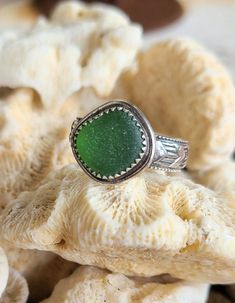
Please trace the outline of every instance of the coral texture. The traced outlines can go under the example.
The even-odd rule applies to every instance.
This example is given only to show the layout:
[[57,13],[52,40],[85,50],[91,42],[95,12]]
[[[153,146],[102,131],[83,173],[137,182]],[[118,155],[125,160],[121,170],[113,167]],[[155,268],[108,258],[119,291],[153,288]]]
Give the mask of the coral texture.
[[7,202],[10,199],[6,195],[16,196],[21,192],[36,185],[53,167],[53,165],[61,158],[57,159],[58,146],[62,140],[66,138],[60,122],[52,117],[50,113],[42,110],[34,97],[34,93],[30,90],[21,89],[12,93],[7,97],[0,101],[0,125],[1,129],[0,136],[0,168],[1,172],[0,191],[3,201],[4,195]]
[[[71,124],[73,120],[78,114],[82,116],[94,107],[101,103],[101,100],[94,96],[91,91],[82,91],[74,95],[62,106],[57,108],[56,112],[47,110],[42,105],[37,95],[30,89],[17,89],[4,94],[0,100],[0,169],[1,173],[0,186],[0,204],[2,208],[21,192],[34,188],[51,170],[62,165],[70,163],[74,161],[70,147],[68,143],[68,138]],[[89,104],[85,103],[89,97]]]
[[[0,185],[0,214],[7,204],[12,202],[12,198],[17,196],[21,192],[34,188],[53,168],[70,162],[73,158],[69,147],[67,143],[67,138],[71,122],[73,118],[72,113],[68,114],[71,109],[72,103],[75,112],[77,100],[77,95],[70,99],[66,105],[61,107],[57,115],[49,113],[43,108],[36,94],[31,89],[16,89],[18,90],[1,89],[0,112],[0,168],[1,172]],[[8,257],[9,265],[21,273],[27,279],[30,290],[30,298],[37,302],[50,294],[54,286],[59,280],[69,275],[76,265],[60,258],[52,253],[39,251],[25,250],[15,247],[14,243],[8,243],[0,237],[0,244],[4,249]],[[41,287],[37,287],[40,283]]]
[[[105,94],[112,88],[120,72],[130,63],[136,52],[141,39],[141,30],[139,26],[131,25],[127,17],[120,12],[107,6],[92,5],[88,7],[79,2],[68,2],[58,7],[50,20],[39,20],[31,27],[19,27],[1,32],[0,60],[2,64],[0,76],[3,80],[0,85],[18,89],[0,88],[0,168],[1,172],[0,187],[0,202],[1,212],[20,193],[35,188],[48,173],[55,168],[74,161],[68,142],[68,136],[73,119],[77,116],[82,116],[100,103],[101,99],[97,97],[91,89],[79,89],[85,86],[97,86],[100,91]],[[37,302],[41,299],[49,296],[54,286],[58,280],[67,276],[77,265],[48,252],[21,249],[1,238],[0,243],[4,248],[8,256],[10,265],[23,274],[29,283],[30,293],[30,299]],[[23,2],[15,6],[7,6],[3,9],[16,13],[18,7],[21,12],[24,6]],[[71,66],[74,70],[64,69],[64,65],[72,61],[67,58],[73,58],[76,62]],[[69,91],[64,95],[62,82],[68,80],[64,87]],[[76,21],[70,18],[75,11]],[[107,55],[111,59],[105,66]],[[11,19],[7,22],[11,28]],[[59,99],[66,102],[59,104]],[[59,77],[53,81],[53,76]],[[59,72],[60,67],[63,72]]]
[[[233,209],[235,208],[235,162],[229,159],[226,162],[219,166],[213,168],[208,171],[197,171],[192,174],[192,176],[196,182],[198,182],[214,190],[219,193],[226,198]],[[230,302],[228,299],[224,298],[217,293],[213,294],[209,302],[216,303]],[[235,299],[235,285],[233,284],[228,286],[227,284],[226,289],[232,301]]]
[[3,237],[21,247],[26,248],[48,250],[56,253],[69,260],[84,264],[94,265],[129,275],[149,276],[168,273],[174,277],[198,282],[223,283],[234,282],[234,262],[235,242],[234,221],[235,215],[234,211],[221,196],[201,186],[180,177],[169,177],[150,170],[119,185],[102,185],[95,182],[78,169],[77,165],[69,165],[50,174],[35,191],[21,193],[14,202],[3,211],[1,220]]
[[[205,303],[208,290],[208,283],[234,283],[235,242],[234,173],[235,164],[229,160],[235,145],[235,94],[232,82],[226,71],[214,57],[196,43],[189,40],[177,39],[159,43],[135,57],[141,46],[141,26],[132,23],[126,15],[114,7],[102,4],[85,4],[79,1],[67,1],[58,5],[48,19],[39,16],[27,0],[5,6],[0,11],[0,245],[0,289],[0,303],[26,303],[28,295],[31,302],[38,302],[48,297],[43,303],[86,302],[120,302]],[[103,185],[95,183],[75,165],[68,140],[71,123],[78,116],[82,117],[92,109],[104,102],[104,97],[126,97],[142,108],[157,132],[189,140],[191,150],[187,174],[169,175],[149,170],[119,185]],[[227,300],[213,291],[209,302]],[[228,286],[227,289],[232,298],[234,286]],[[213,190],[190,181],[190,177]]]
[[10,268],[9,275],[7,286],[5,290],[0,298],[0,303],[26,303],[28,296],[29,293],[27,283],[25,279],[16,271]]
[[[183,39],[173,39],[155,44],[151,48],[139,55],[137,72],[131,75],[125,76],[123,81],[130,81],[129,94],[132,95],[132,101],[136,104],[141,107],[157,132],[185,139],[189,141],[190,145],[190,155],[188,164],[188,168],[194,170],[205,170],[220,164],[231,155],[235,146],[234,136],[235,138],[235,90],[231,79],[227,72],[214,56],[206,51],[199,45],[191,40]],[[128,86],[125,82],[124,87]]]
[[18,248],[13,244],[8,243],[2,239],[0,239],[0,243],[4,249],[8,259],[9,266],[19,272],[27,281],[30,293],[29,298],[31,300],[34,302],[38,302],[44,298],[48,297],[59,280],[64,278],[71,274],[73,270],[77,267],[77,264],[68,261],[50,252],[35,250],[24,249]]
[[17,29],[2,32],[0,39],[0,86],[13,87],[30,87],[35,89],[40,95],[45,106],[52,107],[59,103],[64,101],[75,92],[84,87],[93,87],[99,95],[108,95],[112,89],[119,74],[130,65],[141,43],[141,29],[139,25],[131,24],[126,15],[114,8],[97,4],[87,5],[81,2],[69,1],[59,5],[55,10],[50,20],[41,19],[30,29],[24,31]]
[[124,275],[112,273],[93,267],[85,266],[81,266],[68,278],[60,281],[56,287],[52,295],[49,299],[43,301],[42,303],[65,303],[63,302],[74,303],[78,302],[85,303],[95,302],[98,303],[114,303],[118,302],[125,303],[133,303],[137,302],[141,303],[150,303],[154,302],[159,303],[183,303],[187,302],[194,303],[205,303],[207,296],[208,286],[204,284],[197,284],[182,282],[167,284],[160,284],[157,279],[147,282],[137,280],[125,277]]
[[231,206],[235,208],[235,162],[229,159],[221,165],[213,168],[207,171],[196,171],[192,173],[191,174],[195,181],[208,187],[214,190],[222,195],[227,198],[227,199],[231,205]]
[[7,284],[8,277],[9,271],[7,259],[5,254],[2,248],[0,246],[0,298]]

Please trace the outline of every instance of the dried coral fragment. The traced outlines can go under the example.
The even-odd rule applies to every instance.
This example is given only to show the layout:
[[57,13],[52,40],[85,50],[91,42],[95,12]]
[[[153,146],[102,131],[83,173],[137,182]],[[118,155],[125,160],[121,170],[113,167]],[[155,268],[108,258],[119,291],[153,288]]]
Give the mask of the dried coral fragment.
[[77,264],[68,261],[63,259],[57,255],[49,252],[36,250],[23,249],[15,247],[13,244],[7,242],[0,238],[0,243],[6,253],[8,260],[10,268],[11,267],[18,271],[27,281],[30,293],[29,299],[34,302],[38,302],[43,299],[47,297],[51,294],[52,290],[59,280],[64,278],[71,274],[73,270],[77,267]]
[[2,248],[0,246],[0,298],[7,284],[9,271],[7,259],[4,252]]
[[231,160],[228,160],[221,165],[213,168],[207,171],[196,171],[191,173],[191,175],[194,179],[197,182],[214,190],[219,193],[227,199],[232,207],[235,207],[235,162]]
[[110,27],[119,27],[123,25],[127,25],[129,22],[129,18],[124,12],[117,8],[113,6],[107,5],[100,3],[91,3],[88,5],[81,1],[73,1],[69,0],[71,1],[66,1],[62,2],[57,5],[52,13],[51,18],[53,21],[65,24],[69,24],[72,22],[78,22],[89,21],[93,23],[93,27],[96,23],[98,28],[107,29]]
[[141,30],[139,26],[130,23],[127,17],[115,9],[104,5],[86,5],[81,2],[69,1],[57,7],[51,20],[40,20],[31,30],[21,31],[4,31],[1,36],[0,43],[0,86],[14,87],[27,87],[34,88],[40,95],[45,106],[50,107],[66,100],[70,95],[84,87],[93,87],[99,95],[108,95],[113,87],[122,70],[131,64],[136,53],[140,46],[141,38]]
[[186,302],[197,303],[206,303],[208,285],[181,282],[169,284],[161,284],[157,282],[146,282],[128,278],[123,275],[113,273],[93,267],[83,266],[78,269],[68,278],[60,281],[55,288],[51,297],[41,302],[42,303],[61,303],[68,302],[72,303],[81,302],[112,303],[116,302],[127,303],[133,303],[137,302],[150,303],[154,302],[163,303],[182,303]]
[[17,245],[26,248],[36,248],[55,252],[67,259],[83,264],[95,265],[129,275],[151,276],[164,273],[168,273],[174,277],[194,281],[228,283],[234,281],[235,241],[235,233],[234,229],[235,211],[227,205],[225,200],[214,192],[180,177],[169,177],[152,171],[148,171],[119,185],[102,185],[94,182],[74,165],[68,165],[62,169],[52,172],[41,184],[37,190],[20,194],[16,200],[3,211],[1,222],[2,226],[1,231],[3,236]]
[[18,89],[16,90],[0,89],[0,169],[1,173],[0,186],[0,207],[2,208],[21,192],[33,188],[53,169],[75,161],[68,143],[68,140],[71,124],[75,117],[84,115],[95,107],[100,105],[102,100],[96,96],[92,90],[85,89],[80,92],[73,95],[60,107],[52,111],[45,110],[40,102],[40,100],[33,90],[29,89]]
[[10,269],[8,282],[5,290],[0,298],[0,303],[13,303],[11,302],[18,303],[26,303],[28,296],[29,293],[27,283],[25,279],[16,271],[12,269]]
[[139,66],[136,74],[124,78],[130,81],[130,88],[133,102],[140,106],[150,120],[155,129],[160,133],[182,138],[189,140],[190,144],[190,155],[188,165],[189,169],[196,169],[205,170],[221,163],[230,156],[234,149],[235,125],[235,91],[231,80],[227,72],[216,59],[216,58],[193,41],[181,39],[175,39],[158,43],[154,45],[148,50],[140,54],[138,62]]
[[63,141],[67,140],[69,129],[69,122],[65,123],[65,119],[59,117],[41,109],[40,106],[34,98],[34,93],[30,90],[18,89],[5,98],[0,101],[0,167],[1,175],[0,186],[1,204],[10,200],[11,196],[16,197],[19,192],[32,188],[44,177],[49,173],[52,168],[61,164],[68,163],[73,159],[69,147],[64,149]]

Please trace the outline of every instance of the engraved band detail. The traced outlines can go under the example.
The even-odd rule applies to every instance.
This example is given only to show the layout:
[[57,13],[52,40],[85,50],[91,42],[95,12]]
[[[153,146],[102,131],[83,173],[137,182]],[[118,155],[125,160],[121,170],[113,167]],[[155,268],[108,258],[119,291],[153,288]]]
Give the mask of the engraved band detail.
[[177,171],[183,169],[186,165],[189,149],[188,143],[189,142],[176,139],[170,138],[164,136],[156,135],[156,144],[154,157],[150,167],[166,171]]

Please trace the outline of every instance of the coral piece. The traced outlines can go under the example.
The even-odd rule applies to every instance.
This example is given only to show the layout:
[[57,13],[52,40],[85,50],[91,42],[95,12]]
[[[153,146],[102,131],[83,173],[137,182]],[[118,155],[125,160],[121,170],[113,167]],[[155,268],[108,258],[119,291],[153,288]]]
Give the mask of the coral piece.
[[235,162],[231,160],[228,160],[221,165],[213,168],[211,170],[205,171],[200,171],[192,172],[191,175],[195,181],[214,190],[224,196],[228,200],[231,205],[231,206],[235,208]]
[[31,258],[36,257],[36,259],[31,261],[31,264],[24,267],[23,274],[27,281],[29,285],[30,294],[30,298],[34,302],[38,302],[43,299],[49,296],[60,279],[64,278],[71,274],[77,266],[77,263],[70,262],[64,259],[59,256],[49,252],[41,251],[31,251],[31,255],[29,254],[30,250],[27,250],[28,254]]
[[148,303],[154,302],[159,303],[182,303],[186,302],[195,303],[206,303],[208,286],[204,284],[196,284],[183,282],[179,282],[170,284],[161,284],[157,281],[146,282],[128,278],[123,275],[113,273],[93,267],[83,266],[77,270],[68,278],[60,281],[57,285],[51,297],[40,303],[50,303],[54,302],[59,303],[69,302],[70,303],[81,302],[112,303],[116,302],[129,303],[139,302]]
[[7,286],[0,299],[0,303],[26,303],[28,296],[29,293],[27,283],[25,279],[16,271],[12,269],[10,269],[9,273],[9,277],[8,281]]
[[[63,122],[56,117],[52,117],[51,112],[42,111],[33,97],[31,90],[18,90],[0,102],[0,163],[1,179],[0,184],[1,206],[4,200],[7,204],[13,195],[14,198],[22,191],[32,188],[56,165],[69,163],[72,158],[72,154],[68,152],[69,159],[65,156],[61,158],[58,154],[62,141],[67,140],[67,136]],[[69,128],[68,123],[66,126]]]
[[226,200],[215,193],[201,186],[180,177],[169,177],[150,170],[119,185],[101,185],[93,181],[73,164],[51,173],[41,184],[37,190],[20,194],[16,200],[3,211],[1,219],[2,226],[1,230],[2,236],[19,247],[52,251],[69,260],[82,264],[94,265],[129,275],[150,276],[167,273],[174,277],[192,281],[211,283],[231,283],[235,280],[234,275],[235,235],[234,226],[235,210],[227,205]]
[[6,242],[1,239],[0,242],[5,251],[8,258],[9,266],[13,268],[23,275],[27,282],[29,287],[30,293],[30,299],[34,302],[38,302],[43,299],[50,295],[54,287],[59,280],[64,278],[71,274],[73,270],[77,267],[77,264],[63,259],[57,255],[49,252],[34,250],[30,250],[18,248],[11,244]]
[[13,269],[8,267],[8,262],[4,252],[2,248],[0,248],[0,303],[26,303],[26,301],[28,297],[28,287],[26,281],[17,271]]
[[[0,169],[1,173],[0,188],[0,195],[1,199],[0,203],[2,208],[21,192],[35,187],[52,169],[75,161],[70,148],[68,141],[71,123],[78,114],[82,116],[95,106],[100,105],[101,101],[90,91],[83,91],[70,97],[65,104],[54,111],[48,111],[43,108],[37,95],[30,89],[20,89],[8,92],[8,90],[1,92],[0,109]],[[86,105],[88,97],[90,102]]]
[[39,11],[33,6],[32,1],[26,0],[19,0],[17,1],[5,1],[5,3],[0,3],[0,26],[1,30],[6,28],[13,27],[12,28],[17,26],[19,29],[19,26],[26,27],[32,26],[39,16]]
[[[229,159],[228,161],[219,166],[212,169],[208,171],[202,171],[195,172],[191,174],[195,181],[208,187],[214,190],[224,196],[228,200],[231,207],[235,208],[235,162]],[[231,302],[226,299],[215,293],[209,302],[216,303]],[[233,300],[235,299],[235,285],[233,284],[228,286],[227,284],[226,289],[228,293]]]
[[124,76],[124,81],[129,80],[130,89],[132,96],[132,101],[142,109],[150,120],[157,132],[189,140],[190,146],[190,155],[188,163],[188,168],[195,170],[205,170],[220,164],[231,155],[234,149],[235,143],[234,139],[235,135],[235,91],[231,80],[227,72],[221,65],[214,56],[209,53],[196,43],[190,40],[184,39],[173,39],[155,44],[151,48],[140,55],[138,61],[139,67],[137,73],[128,76]]
[[[97,106],[100,102],[91,91],[83,91],[70,97],[65,104],[54,111],[46,111],[40,102],[40,100],[35,92],[30,89],[19,89],[15,90],[1,89],[0,92],[0,169],[1,173],[0,186],[0,214],[7,204],[11,203],[13,198],[23,191],[31,190],[54,168],[74,161],[68,140],[71,123],[78,113],[83,115],[93,107]],[[27,280],[29,284],[30,294],[30,298],[37,302],[45,297],[49,296],[55,285],[60,279],[69,275],[76,265],[51,253],[39,251],[25,250],[14,247],[14,243],[8,243],[0,237],[0,244],[4,249],[7,255],[10,266],[20,272]],[[87,97],[91,101],[87,105]]]
[[[131,22],[125,14],[111,6],[70,1],[58,5],[49,19],[39,17],[27,0],[0,9],[0,44],[0,227],[0,244],[5,253],[0,248],[0,303],[17,302],[27,303],[28,291],[27,280],[30,291],[30,300],[37,302],[51,295],[45,302],[89,302],[97,300],[109,302],[141,302],[198,303],[205,302],[208,288],[206,284],[194,283],[234,283],[235,240],[234,175],[234,163],[228,162],[225,166],[221,166],[233,151],[235,130],[235,92],[230,78],[214,57],[195,43],[187,40],[173,40],[156,44],[139,56],[136,68],[122,75],[118,84],[117,79],[126,68],[131,66],[141,43],[141,28]],[[191,149],[189,167],[195,180],[212,188],[216,193],[190,181],[187,174],[169,175],[149,170],[119,185],[101,185],[91,180],[74,164],[66,165],[74,161],[68,141],[69,127],[76,116],[82,116],[101,103],[109,95],[115,84],[113,95],[126,96],[142,108],[158,132],[190,140]],[[78,263],[94,265],[105,269],[82,265],[70,276]],[[160,274],[169,274],[174,278],[164,275],[165,285],[162,277],[151,277]],[[28,15],[25,22],[21,19],[24,14]],[[210,298],[216,302],[217,295]],[[191,282],[178,281],[182,278]],[[17,29],[11,26],[18,23]],[[107,272],[106,268],[117,273]]]
[[9,272],[8,264],[7,259],[4,252],[2,248],[0,246],[0,298],[7,284],[7,283]]
[[93,4],[89,5],[75,1],[68,1],[57,6],[50,20],[41,20],[30,30],[23,32],[18,30],[6,31],[1,34],[0,45],[0,86],[14,87],[28,87],[33,88],[39,93],[45,106],[52,107],[59,103],[64,102],[70,95],[84,87],[93,87],[99,95],[108,95],[112,89],[117,78],[124,69],[130,65],[141,43],[141,28],[137,25],[131,24],[126,16],[119,10],[106,5]]

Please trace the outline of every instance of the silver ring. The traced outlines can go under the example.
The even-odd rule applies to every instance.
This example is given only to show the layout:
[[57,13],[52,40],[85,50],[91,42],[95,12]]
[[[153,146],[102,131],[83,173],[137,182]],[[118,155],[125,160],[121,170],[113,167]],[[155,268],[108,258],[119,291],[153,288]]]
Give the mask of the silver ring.
[[155,133],[152,128],[148,120],[138,108],[124,101],[111,101],[95,109],[83,118],[76,118],[71,127],[70,140],[71,147],[75,158],[79,165],[92,179],[102,183],[118,183],[126,180],[148,167],[166,171],[177,171],[183,169],[186,165],[189,149],[188,142],[178,139],[165,137]]

